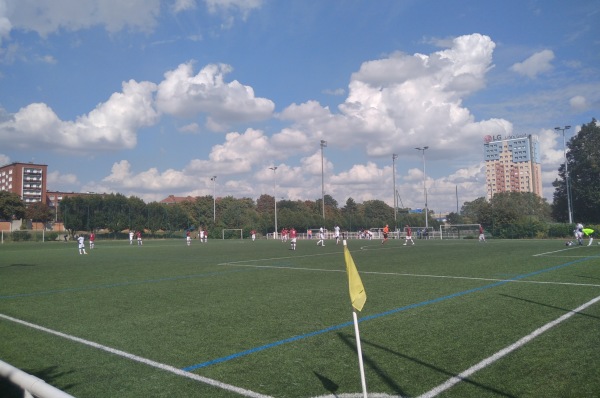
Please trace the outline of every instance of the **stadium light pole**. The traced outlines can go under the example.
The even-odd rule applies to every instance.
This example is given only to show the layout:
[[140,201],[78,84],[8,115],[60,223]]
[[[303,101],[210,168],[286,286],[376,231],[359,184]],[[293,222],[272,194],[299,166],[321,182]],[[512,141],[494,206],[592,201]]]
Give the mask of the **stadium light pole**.
[[428,225],[428,205],[427,200],[426,181],[425,160],[425,150],[429,149],[428,145],[423,147],[415,148],[417,150],[422,151],[423,169],[423,184],[425,203],[425,225],[427,231]]
[[216,180],[217,176],[213,176],[212,175],[211,180],[213,183],[213,222],[216,223]]
[[273,238],[276,239],[277,237],[278,228],[277,219],[277,207],[276,188],[277,184],[276,179],[276,171],[278,167],[274,166],[269,168],[269,169],[273,170],[274,176],[274,228],[275,226],[274,234]]
[[324,220],[325,218],[325,211],[324,192],[324,169],[323,152],[323,148],[328,146],[327,145],[327,141],[321,139],[320,143],[321,153],[322,173],[322,215]]
[[566,148],[565,131],[571,128],[570,124],[563,127],[555,127],[555,131],[562,131],[563,139],[563,150],[565,165],[565,173],[566,189],[567,197],[568,213],[569,223],[572,224],[573,222],[572,208],[570,187],[568,169],[568,164],[566,154]]
[[394,203],[394,216],[395,224],[397,221],[397,205],[396,184],[396,170],[395,161],[398,157],[397,153],[392,155],[393,165],[393,191]]

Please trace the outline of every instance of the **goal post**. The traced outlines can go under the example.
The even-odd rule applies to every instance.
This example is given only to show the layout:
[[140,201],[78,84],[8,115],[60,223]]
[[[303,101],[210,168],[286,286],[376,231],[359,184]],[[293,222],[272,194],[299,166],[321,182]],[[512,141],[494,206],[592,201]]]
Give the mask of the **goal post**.
[[228,239],[243,239],[243,229],[222,229],[222,238],[223,240]]
[[449,224],[447,225],[440,225],[440,235],[441,239],[477,239],[479,235],[479,224]]

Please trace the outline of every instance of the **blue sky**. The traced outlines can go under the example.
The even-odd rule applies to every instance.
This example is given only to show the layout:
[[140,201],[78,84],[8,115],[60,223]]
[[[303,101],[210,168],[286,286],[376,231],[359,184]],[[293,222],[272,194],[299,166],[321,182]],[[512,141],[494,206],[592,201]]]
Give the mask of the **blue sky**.
[[210,195],[258,198],[262,194],[276,194],[277,198],[314,200],[321,197],[321,139],[328,142],[323,150],[325,191],[343,206],[350,196],[357,202],[378,198],[393,205],[393,154],[397,154],[395,184],[404,207],[420,208],[424,206],[422,153],[414,148],[428,146],[425,156],[428,204],[437,214],[456,210],[463,202],[485,196],[484,135],[532,134],[538,137],[541,150],[544,196],[552,202],[552,183],[563,160],[563,138],[553,127],[571,125],[567,138],[578,132],[580,125],[600,116],[600,4],[596,1],[472,1],[168,0],[64,0],[60,1],[0,0],[0,164],[31,161],[48,165],[48,189],[71,192],[115,192],[137,196],[148,202],[174,195]]

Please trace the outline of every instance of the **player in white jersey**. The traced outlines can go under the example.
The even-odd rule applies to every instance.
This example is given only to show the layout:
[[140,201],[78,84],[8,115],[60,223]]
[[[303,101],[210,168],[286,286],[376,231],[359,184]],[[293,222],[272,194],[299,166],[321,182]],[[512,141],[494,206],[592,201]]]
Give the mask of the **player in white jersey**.
[[81,235],[76,239],[78,240],[78,244],[79,254],[87,254],[86,250],[85,249],[85,237],[82,235]]

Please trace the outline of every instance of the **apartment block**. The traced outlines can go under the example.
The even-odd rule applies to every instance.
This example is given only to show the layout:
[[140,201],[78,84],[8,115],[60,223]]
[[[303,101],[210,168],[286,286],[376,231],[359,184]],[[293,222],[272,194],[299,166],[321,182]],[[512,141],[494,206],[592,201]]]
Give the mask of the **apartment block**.
[[8,191],[18,194],[26,205],[37,202],[46,202],[46,191],[47,165],[28,163],[22,163],[16,162],[0,167],[0,191]]
[[531,135],[508,136],[503,138],[499,135],[494,137],[489,135],[484,138],[484,156],[486,167],[486,182],[488,199],[492,198],[494,194],[504,192],[531,192],[542,197],[541,171],[539,145],[537,138]]

